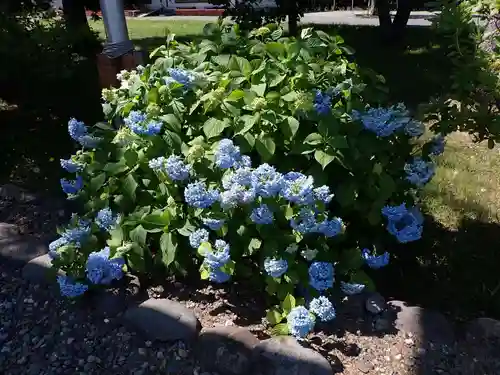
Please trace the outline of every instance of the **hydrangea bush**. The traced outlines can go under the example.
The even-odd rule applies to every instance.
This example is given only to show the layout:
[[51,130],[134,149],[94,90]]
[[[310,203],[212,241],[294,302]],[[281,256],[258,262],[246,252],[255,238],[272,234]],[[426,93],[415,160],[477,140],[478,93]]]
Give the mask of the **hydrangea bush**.
[[389,263],[390,254],[380,249],[392,242],[406,243],[420,239],[424,222],[417,205],[417,190],[431,179],[435,169],[431,156],[442,152],[443,138],[437,138],[420,148],[415,141],[425,130],[401,104],[383,108],[377,104],[377,84],[345,57],[351,52],[339,38],[305,28],[300,39],[282,38],[282,31],[273,25],[255,30],[248,36],[239,35],[238,28],[226,22],[205,28],[212,38],[196,44],[178,44],[170,35],[166,45],[152,53],[157,59],[150,65],[120,74],[121,87],[103,92],[105,115],[109,121],[90,128],[72,118],[68,125],[69,134],[81,148],[61,165],[71,176],[60,181],[68,199],[80,199],[85,207],[49,246],[54,266],[66,272],[58,279],[63,294],[73,298],[95,287],[120,279],[125,271],[144,273],[160,269],[184,275],[199,271],[201,278],[218,284],[247,279],[264,286],[275,306],[267,311],[267,319],[277,331],[304,338],[317,321],[330,321],[336,317],[332,296],[338,292],[349,295],[374,288],[365,268],[379,269]]

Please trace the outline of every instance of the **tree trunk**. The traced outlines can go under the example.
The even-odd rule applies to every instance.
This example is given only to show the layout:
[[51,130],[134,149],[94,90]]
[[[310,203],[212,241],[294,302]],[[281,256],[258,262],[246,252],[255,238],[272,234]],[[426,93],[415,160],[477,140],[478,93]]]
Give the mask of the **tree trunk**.
[[392,39],[395,41],[399,41],[403,39],[406,27],[413,7],[412,0],[399,0],[397,12],[392,25]]
[[62,0],[63,10],[65,20],[68,28],[77,31],[86,32],[86,31],[90,32],[90,28],[87,19],[85,8],[85,0]]
[[368,5],[368,13],[370,16],[377,15],[378,15],[376,4],[376,1],[374,0],[369,0]]
[[287,0],[288,4],[287,5],[287,11],[289,30],[289,34],[292,36],[297,36],[298,32],[298,12],[296,0]]
[[380,29],[384,38],[390,38],[391,35],[392,23],[389,4],[388,0],[376,0],[375,3],[379,20]]

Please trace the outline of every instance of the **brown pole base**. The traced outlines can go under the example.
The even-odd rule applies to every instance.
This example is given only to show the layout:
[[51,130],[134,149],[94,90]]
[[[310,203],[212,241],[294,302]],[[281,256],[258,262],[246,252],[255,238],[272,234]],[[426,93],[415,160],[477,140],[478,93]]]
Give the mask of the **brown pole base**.
[[140,51],[133,51],[117,58],[111,58],[101,53],[97,55],[97,62],[100,82],[101,88],[109,88],[118,86],[118,82],[116,75],[123,70],[134,70],[142,61],[142,56]]

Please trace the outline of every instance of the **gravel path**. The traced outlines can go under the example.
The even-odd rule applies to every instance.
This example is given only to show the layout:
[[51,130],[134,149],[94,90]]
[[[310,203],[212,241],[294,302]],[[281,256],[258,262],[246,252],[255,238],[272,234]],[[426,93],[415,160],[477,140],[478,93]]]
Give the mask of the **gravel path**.
[[[48,288],[30,284],[22,279],[20,268],[5,261],[0,252],[0,374],[17,375],[52,375],[57,374],[80,375],[144,375],[148,374],[197,375],[217,375],[201,371],[195,366],[191,349],[179,342],[169,344],[150,342],[134,331],[122,325],[122,316],[104,318],[92,311],[92,304],[85,300],[73,302],[60,298],[56,285]],[[412,334],[394,330],[376,331],[369,316],[357,305],[338,309],[338,317],[334,325],[311,337],[310,345],[329,360],[335,373],[347,375],[496,375],[500,374],[500,342],[469,343],[463,339],[449,346],[435,345]],[[261,306],[251,293],[251,288],[236,287],[223,290],[204,285],[190,286],[175,282],[168,282],[147,289],[148,296],[174,299],[184,304],[195,312],[204,327],[223,325],[238,325],[246,327],[261,339],[266,338],[265,330],[259,321]],[[18,199],[0,198],[0,220],[20,226],[21,232],[42,239],[50,235],[65,214],[57,204],[51,204],[58,212],[51,215],[43,198],[23,203]]]

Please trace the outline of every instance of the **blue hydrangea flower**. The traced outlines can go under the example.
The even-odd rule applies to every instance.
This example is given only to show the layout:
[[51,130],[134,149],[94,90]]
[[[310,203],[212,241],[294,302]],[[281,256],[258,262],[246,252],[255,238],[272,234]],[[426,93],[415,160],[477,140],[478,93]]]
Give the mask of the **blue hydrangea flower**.
[[217,149],[215,153],[215,163],[219,168],[224,169],[232,168],[241,157],[240,152],[240,148],[234,145],[233,141],[226,139],[222,139],[219,143]]
[[314,327],[315,322],[313,316],[309,312],[304,306],[298,306],[293,308],[290,312],[287,317],[287,324],[291,335],[297,338],[301,339],[305,338]]
[[75,282],[71,277],[59,275],[57,277],[57,281],[59,285],[61,295],[70,298],[74,298],[82,295],[88,290],[88,286],[79,282]]
[[381,255],[372,255],[368,249],[363,249],[362,252],[362,256],[368,266],[373,269],[379,269],[389,264],[390,256],[391,255],[387,252]]
[[280,173],[275,170],[276,169],[266,163],[261,165],[252,172],[251,180],[253,188],[255,189],[257,195],[267,198],[275,196],[279,193],[282,187],[283,177]]
[[266,224],[271,224],[274,220],[273,213],[266,204],[263,204],[258,207],[254,208],[251,213],[250,218],[254,223],[259,224],[265,225]]
[[240,204],[248,204],[254,201],[256,194],[254,188],[248,188],[244,186],[237,184],[233,184],[229,190],[223,191],[220,195],[220,201],[221,205],[224,210],[234,208]]
[[131,111],[127,117],[124,120],[125,125],[129,128],[135,133],[139,135],[155,135],[159,134],[162,128],[162,123],[154,120],[147,121],[147,116],[143,113],[139,111]]
[[282,259],[276,259],[266,258],[264,262],[264,268],[267,274],[272,277],[274,278],[278,278],[280,277],[287,271],[288,267],[288,263],[286,260]]
[[229,190],[235,185],[239,185],[245,187],[251,187],[252,183],[252,170],[249,168],[243,167],[225,174],[222,179],[222,184],[224,189]]
[[215,252],[210,252],[205,254],[205,264],[209,266],[212,270],[220,268],[227,264],[230,260],[230,247],[225,241],[221,240],[216,240],[215,245]]
[[312,287],[317,290],[321,292],[326,290],[332,287],[334,282],[334,269],[332,264],[327,262],[313,262],[309,268],[309,282]]
[[416,157],[411,163],[407,163],[404,168],[407,176],[406,179],[416,186],[420,187],[426,184],[433,176],[435,172],[435,165],[431,162],[425,162],[421,157]]
[[83,165],[79,163],[75,162],[71,159],[60,159],[60,164],[63,169],[70,173],[74,173],[79,172],[83,169]]
[[365,129],[373,132],[380,137],[388,137],[398,130],[405,127],[411,119],[410,119],[409,114],[404,105],[401,104],[387,108],[371,108],[363,113],[357,111],[353,111],[353,119],[361,121]]
[[71,118],[68,123],[68,132],[70,136],[73,140],[77,141],[82,137],[86,135],[87,135],[87,128],[84,123],[73,118]]
[[235,163],[234,168],[238,169],[241,168],[250,168],[252,163],[250,157],[246,155],[242,155],[240,159]]
[[302,205],[306,205],[310,204],[314,202],[314,197],[313,193],[314,185],[314,180],[312,176],[306,176],[300,173],[294,172],[290,172],[285,175],[283,179],[282,188],[280,194],[287,200],[294,203]]
[[209,189],[207,191],[206,183],[199,181],[189,184],[184,191],[184,195],[186,203],[191,206],[197,208],[207,208],[216,202],[219,198],[219,193],[217,190]]
[[405,203],[402,204],[398,206],[386,206],[382,208],[382,215],[383,215],[389,220],[399,220],[403,217],[408,213]]
[[333,320],[336,316],[335,308],[328,298],[324,296],[322,296],[313,299],[310,303],[309,310],[318,317],[319,317],[321,321],[325,322]]
[[406,214],[400,218],[395,220],[389,220],[388,223],[387,229],[389,233],[395,236],[400,243],[406,243],[418,240],[421,238],[423,230],[423,217],[417,207],[413,207],[412,209],[408,210]]
[[77,194],[83,187],[83,179],[81,176],[77,176],[75,180],[70,180],[64,179],[64,178],[60,180],[61,186],[64,193],[71,195]]
[[203,218],[202,220],[203,224],[209,228],[210,229],[216,231],[220,229],[225,223],[225,220],[223,219],[207,218]]
[[293,229],[303,234],[316,232],[318,228],[318,224],[316,220],[316,215],[314,211],[309,208],[303,207],[299,212],[298,218],[293,218],[290,220],[290,224]]
[[100,251],[90,253],[86,265],[86,274],[89,281],[93,284],[109,285],[114,280],[120,280],[123,276],[123,267],[125,263],[124,258],[116,258],[110,259],[110,251],[109,247],[106,247]]
[[316,112],[321,115],[326,115],[331,112],[332,100],[332,96],[325,93],[321,93],[323,92],[319,90],[316,90],[313,105]]
[[84,135],[78,139],[78,141],[81,145],[83,147],[88,149],[92,149],[97,148],[97,147],[102,140],[102,138],[89,135]]
[[353,283],[347,283],[341,280],[340,284],[340,288],[343,293],[347,295],[355,295],[360,293],[365,289],[365,285],[361,284]]
[[193,73],[189,71],[183,69],[177,68],[169,68],[167,71],[172,78],[179,83],[185,85],[183,86],[189,87],[191,86],[195,79],[195,77]]
[[319,201],[320,201],[326,204],[330,203],[334,196],[334,194],[330,193],[330,189],[328,186],[324,185],[322,186],[314,189],[313,192],[314,196],[314,200]]
[[117,215],[113,215],[113,213],[110,208],[105,208],[100,210],[97,214],[96,220],[95,221],[98,226],[102,229],[106,231],[110,230],[113,226],[117,223],[118,217]]
[[91,233],[91,228],[89,223],[81,221],[77,227],[71,228],[66,229],[64,233],[60,236],[66,241],[66,244],[72,243],[77,247],[81,247],[83,243],[87,240]]
[[338,235],[342,233],[343,229],[343,221],[339,218],[335,218],[331,220],[329,220],[325,219],[325,220],[317,225],[317,231],[323,234],[327,237],[333,237]]
[[231,276],[231,275],[228,274],[219,269],[215,269],[217,270],[210,270],[208,279],[213,282],[218,283],[224,283],[230,280]]
[[410,120],[406,125],[404,129],[405,133],[410,136],[415,137],[419,137],[424,133],[425,129],[424,125],[419,121],[414,120]]
[[149,161],[148,164],[149,168],[156,172],[166,172],[166,158],[164,157],[157,157],[159,158],[154,158]]
[[190,173],[191,169],[191,165],[185,163],[180,157],[175,155],[170,155],[165,163],[165,169],[167,174],[172,180],[177,181],[181,181],[189,178]]
[[431,145],[430,154],[436,156],[440,155],[444,152],[445,144],[445,139],[443,135],[438,135],[431,140]]
[[56,259],[59,255],[57,251],[59,248],[68,244],[68,242],[67,238],[61,237],[49,243],[49,250],[48,254],[51,259]]
[[173,83],[176,82],[172,77],[167,76],[163,78],[165,84],[168,86]]
[[197,230],[191,233],[189,237],[189,242],[191,247],[195,249],[198,249],[203,242],[208,242],[209,238],[209,232],[205,229],[197,229]]

